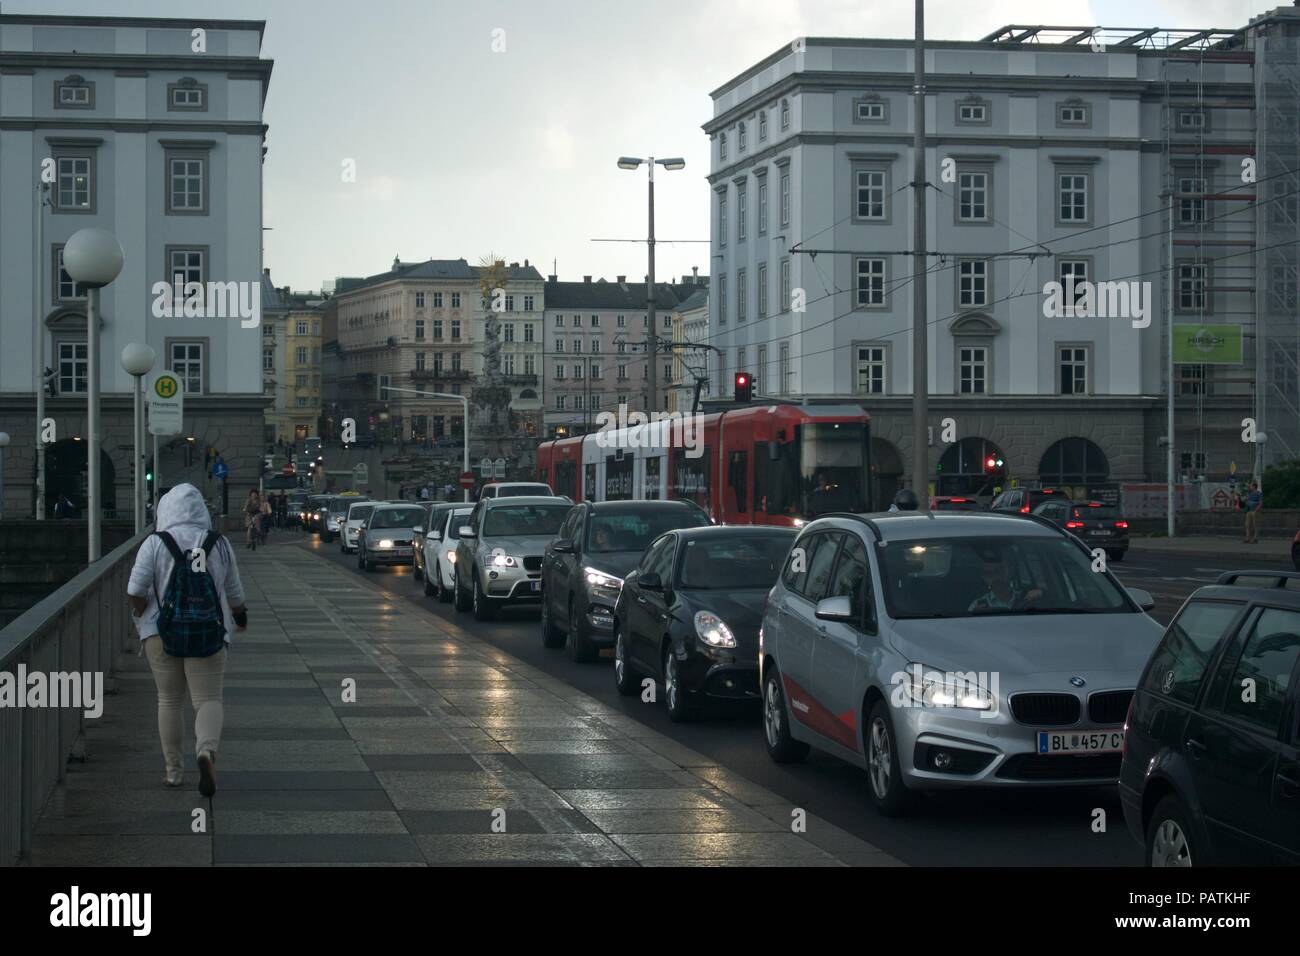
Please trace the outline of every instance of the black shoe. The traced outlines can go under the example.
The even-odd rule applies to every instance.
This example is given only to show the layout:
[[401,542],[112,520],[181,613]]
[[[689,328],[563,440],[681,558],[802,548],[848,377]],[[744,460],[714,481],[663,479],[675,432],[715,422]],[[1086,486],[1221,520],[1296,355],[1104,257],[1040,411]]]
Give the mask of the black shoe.
[[197,762],[200,776],[199,787],[200,794],[206,798],[210,798],[216,793],[216,781],[214,765],[215,758],[209,751],[198,754]]

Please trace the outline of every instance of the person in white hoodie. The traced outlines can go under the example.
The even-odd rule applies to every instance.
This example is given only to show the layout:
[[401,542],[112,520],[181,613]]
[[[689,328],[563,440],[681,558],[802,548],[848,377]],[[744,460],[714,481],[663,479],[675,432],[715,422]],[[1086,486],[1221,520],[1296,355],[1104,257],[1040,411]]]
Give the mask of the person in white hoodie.
[[[178,787],[182,785],[183,699],[187,689],[195,712],[196,755],[200,774],[200,794],[210,797],[216,789],[215,763],[223,722],[222,692],[226,656],[233,632],[246,629],[247,617],[245,598],[233,550],[224,537],[219,537],[207,559],[207,568],[221,598],[226,648],[208,657],[173,657],[167,654],[158,631],[159,596],[166,592],[175,561],[162,539],[155,534],[147,537],[138,550],[127,589],[144,655],[148,658],[157,688],[159,733],[165,762],[165,786]],[[181,484],[168,491],[159,501],[156,531],[168,531],[183,554],[200,548],[211,527],[209,511],[199,491],[191,484]]]

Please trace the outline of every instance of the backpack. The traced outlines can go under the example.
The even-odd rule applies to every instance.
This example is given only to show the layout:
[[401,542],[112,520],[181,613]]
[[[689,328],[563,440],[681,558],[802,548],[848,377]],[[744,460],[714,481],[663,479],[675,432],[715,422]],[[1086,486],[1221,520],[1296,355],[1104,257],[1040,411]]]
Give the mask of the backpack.
[[[224,615],[214,579],[205,564],[203,572],[193,570],[190,556],[183,553],[171,535],[165,531],[156,533],[174,559],[174,566],[164,595],[158,597],[158,630],[167,655],[177,657],[210,657],[225,647]],[[208,532],[201,545],[206,560],[221,536],[215,532]]]

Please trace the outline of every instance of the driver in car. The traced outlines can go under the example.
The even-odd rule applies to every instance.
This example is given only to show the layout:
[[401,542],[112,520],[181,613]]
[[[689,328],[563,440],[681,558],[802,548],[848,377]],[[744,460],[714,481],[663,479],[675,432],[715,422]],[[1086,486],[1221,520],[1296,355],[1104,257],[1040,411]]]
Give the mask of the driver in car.
[[1043,595],[1040,588],[1025,588],[1013,579],[1001,552],[996,550],[980,552],[980,573],[987,590],[971,602],[967,611],[998,610],[1014,610],[1031,604]]

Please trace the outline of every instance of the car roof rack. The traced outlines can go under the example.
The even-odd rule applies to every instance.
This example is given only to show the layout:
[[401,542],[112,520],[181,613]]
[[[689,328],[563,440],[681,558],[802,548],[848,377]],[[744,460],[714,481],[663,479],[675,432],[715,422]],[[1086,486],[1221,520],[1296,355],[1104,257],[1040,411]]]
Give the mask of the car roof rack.
[[1259,571],[1243,570],[1225,572],[1220,575],[1216,582],[1217,585],[1235,585],[1238,579],[1243,577],[1268,579],[1273,582],[1266,587],[1285,589],[1287,580],[1300,580],[1300,572],[1292,571],[1261,570]]
[[884,543],[883,535],[873,519],[865,515],[852,512],[832,512],[818,515],[816,520],[823,518],[840,518],[856,520],[866,525],[873,533],[878,543]]

